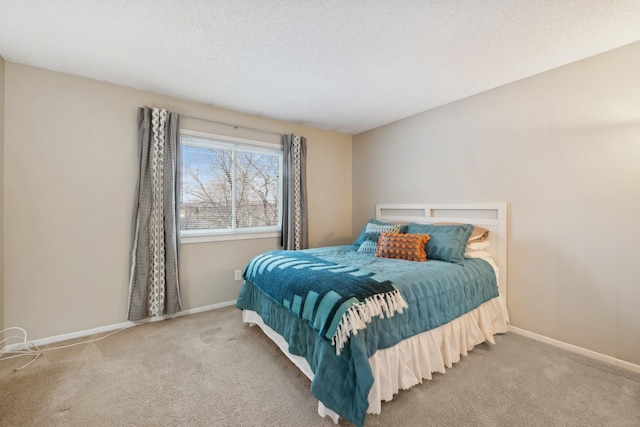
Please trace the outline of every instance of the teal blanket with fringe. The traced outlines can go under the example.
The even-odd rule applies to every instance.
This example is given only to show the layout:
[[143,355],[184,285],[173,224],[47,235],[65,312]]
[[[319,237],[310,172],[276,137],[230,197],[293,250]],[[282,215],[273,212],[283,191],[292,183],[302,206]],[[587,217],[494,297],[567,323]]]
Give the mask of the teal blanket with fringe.
[[406,303],[393,283],[378,274],[358,268],[321,259],[304,252],[279,250],[267,252],[252,259],[245,270],[243,277],[254,284],[271,299],[308,323],[321,337],[335,346],[338,356],[350,337],[366,327],[374,317],[390,317],[408,307]]

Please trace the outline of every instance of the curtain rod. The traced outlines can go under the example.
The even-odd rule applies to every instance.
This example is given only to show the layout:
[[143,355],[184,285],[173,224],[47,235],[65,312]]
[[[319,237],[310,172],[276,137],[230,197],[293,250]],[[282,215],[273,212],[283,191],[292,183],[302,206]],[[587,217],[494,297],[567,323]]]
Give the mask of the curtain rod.
[[193,116],[180,114],[180,117],[188,118],[196,120],[208,122],[226,126],[234,127],[232,128],[237,129],[241,129],[259,132],[266,134],[270,134],[280,136],[284,135],[283,134],[250,127],[222,122],[209,119],[202,118]]

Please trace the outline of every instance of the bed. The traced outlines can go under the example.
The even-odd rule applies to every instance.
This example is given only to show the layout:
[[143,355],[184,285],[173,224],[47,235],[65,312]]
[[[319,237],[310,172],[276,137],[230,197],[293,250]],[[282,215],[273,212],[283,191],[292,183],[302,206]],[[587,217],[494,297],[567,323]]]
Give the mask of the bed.
[[[389,401],[401,390],[415,386],[436,372],[443,373],[476,345],[486,341],[493,343],[494,334],[506,332],[508,324],[506,270],[507,204],[434,204],[430,205],[386,204],[376,206],[376,216],[367,222],[354,244],[297,251],[272,251],[254,258],[244,271],[245,280],[237,302],[245,323],[258,326],[311,381],[311,392],[318,400],[318,411],[321,416],[329,416],[337,423],[339,416],[358,426],[363,425],[367,414],[381,413],[381,401]],[[427,261],[421,262],[420,247],[424,248]],[[400,255],[399,246],[411,248]]]

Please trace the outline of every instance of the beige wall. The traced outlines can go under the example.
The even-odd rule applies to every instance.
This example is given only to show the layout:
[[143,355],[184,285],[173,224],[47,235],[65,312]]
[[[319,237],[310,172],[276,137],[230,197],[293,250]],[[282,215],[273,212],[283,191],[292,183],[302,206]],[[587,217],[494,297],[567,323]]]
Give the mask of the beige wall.
[[514,326],[640,365],[640,274],[636,247],[640,237],[640,42],[631,45],[545,73],[355,136],[353,142],[353,235],[357,233],[369,217],[373,216],[375,203],[478,202],[510,202],[508,305]]
[[[297,133],[308,138],[309,245],[343,244],[351,240],[351,137],[302,126],[239,113],[178,99],[22,65],[6,61],[5,178],[5,323],[25,328],[33,340],[126,321],[132,212],[137,176],[137,107],[145,105],[163,107],[178,113],[282,133]],[[277,239],[182,244],[180,264],[183,310],[235,300],[242,282],[233,280],[234,270],[243,268],[250,257],[266,250],[277,249]],[[251,132],[237,133],[227,126],[223,131],[233,135],[248,137]],[[184,120],[195,128],[206,124]]]
[[[4,121],[5,77],[5,59],[0,55],[0,330],[5,329],[4,312],[5,314],[4,305]],[[0,340],[4,339],[4,335],[0,332]]]

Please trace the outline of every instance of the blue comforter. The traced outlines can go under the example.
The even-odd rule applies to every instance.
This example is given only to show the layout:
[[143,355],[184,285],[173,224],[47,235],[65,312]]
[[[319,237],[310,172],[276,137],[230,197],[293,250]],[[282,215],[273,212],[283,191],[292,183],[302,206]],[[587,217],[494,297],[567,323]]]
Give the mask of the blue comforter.
[[321,338],[308,324],[268,297],[249,280],[245,282],[237,301],[237,308],[255,310],[268,325],[287,340],[290,353],[305,357],[314,373],[311,390],[316,398],[347,420],[359,426],[363,425],[368,407],[368,395],[374,379],[367,359],[378,350],[390,347],[407,338],[442,325],[474,309],[498,295],[495,272],[487,262],[480,259],[465,259],[462,265],[433,260],[421,263],[394,259],[376,258],[370,253],[357,252],[358,245],[342,246],[304,250],[310,255],[339,264],[377,273],[393,282],[408,304],[408,309],[390,318],[374,318],[366,329],[351,337],[339,357],[329,342]]

